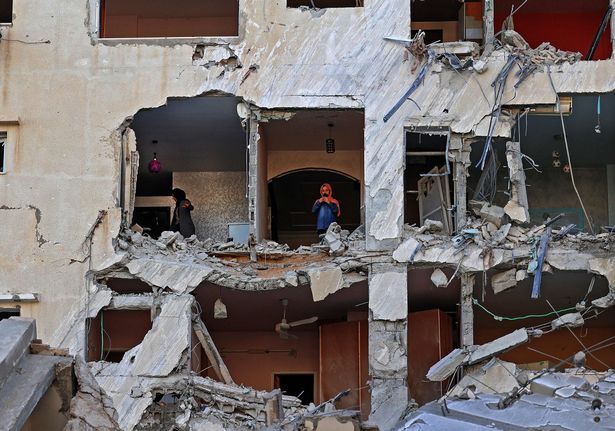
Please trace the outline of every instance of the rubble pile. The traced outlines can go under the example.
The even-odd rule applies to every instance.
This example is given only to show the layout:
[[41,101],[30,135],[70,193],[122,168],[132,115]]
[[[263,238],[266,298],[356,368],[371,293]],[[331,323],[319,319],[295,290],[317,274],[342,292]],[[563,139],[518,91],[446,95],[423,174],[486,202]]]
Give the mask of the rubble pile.
[[527,65],[558,64],[568,63],[571,64],[580,61],[583,55],[578,52],[572,52],[560,50],[553,46],[548,42],[543,42],[537,47],[532,49],[522,36],[517,32],[513,30],[505,30],[502,34],[502,45],[507,51],[520,57],[526,59]]
[[420,424],[440,425],[439,429],[475,429],[479,430],[532,429],[548,429],[575,430],[588,428],[595,429],[613,429],[615,425],[613,401],[615,403],[615,373],[611,370],[607,372],[597,372],[583,368],[572,368],[559,372],[550,369],[532,370],[532,364],[520,365],[493,358],[486,362],[466,368],[464,377],[441,399],[428,404],[409,415],[401,429],[408,430],[420,429]]

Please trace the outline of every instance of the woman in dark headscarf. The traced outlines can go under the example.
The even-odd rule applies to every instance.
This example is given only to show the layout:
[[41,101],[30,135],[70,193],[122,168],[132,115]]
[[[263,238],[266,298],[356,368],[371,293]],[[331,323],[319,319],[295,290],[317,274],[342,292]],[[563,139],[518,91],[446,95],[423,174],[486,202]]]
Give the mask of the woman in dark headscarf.
[[195,234],[195,227],[190,213],[194,208],[190,201],[186,198],[186,194],[182,189],[176,188],[172,190],[172,196],[176,204],[173,214],[171,229],[176,232],[179,231],[184,238],[187,238]]

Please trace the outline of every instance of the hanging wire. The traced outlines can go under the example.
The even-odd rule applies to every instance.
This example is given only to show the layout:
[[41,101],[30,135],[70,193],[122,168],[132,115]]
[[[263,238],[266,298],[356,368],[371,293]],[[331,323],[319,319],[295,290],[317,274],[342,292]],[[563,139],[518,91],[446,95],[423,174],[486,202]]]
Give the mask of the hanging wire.
[[563,134],[563,135],[570,173],[572,184],[585,216],[587,220],[589,229],[592,235],[594,234],[594,231],[591,220],[580,195],[575,182],[571,159],[570,155],[568,142],[567,135],[565,127],[563,115],[560,104],[560,98],[555,88],[551,74],[550,67],[551,66],[547,65],[547,74],[552,88],[555,94],[556,98],[557,108],[559,112]]

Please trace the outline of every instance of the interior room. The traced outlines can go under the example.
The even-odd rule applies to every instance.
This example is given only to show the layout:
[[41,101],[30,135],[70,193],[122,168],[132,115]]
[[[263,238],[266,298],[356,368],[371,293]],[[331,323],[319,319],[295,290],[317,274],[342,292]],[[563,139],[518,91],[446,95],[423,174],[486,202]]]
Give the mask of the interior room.
[[[602,227],[615,224],[615,126],[606,118],[611,118],[615,111],[615,95],[611,94],[596,95],[574,95],[570,98],[562,98],[566,134],[575,183],[592,222],[594,232],[599,233]],[[561,226],[574,223],[580,230],[591,231],[572,183],[569,162],[560,117],[552,107],[531,107],[528,116],[521,116],[514,131],[514,139],[520,139],[521,152],[531,158],[538,166],[534,169],[529,159],[524,160],[528,201],[531,224],[541,224],[545,218],[565,214],[554,226]],[[508,200],[508,172],[505,153],[506,138],[494,141],[498,164],[497,183],[490,187],[495,189],[495,205],[504,206]],[[471,158],[473,162],[468,180],[468,199],[472,198],[476,191],[476,186],[482,172],[475,166],[483,147],[483,141],[473,143]]]
[[[480,344],[491,341],[522,327],[527,328],[547,323],[542,328],[546,333],[538,338],[533,338],[527,343],[500,355],[500,359],[521,364],[530,364],[542,361],[548,361],[551,367],[572,356],[577,352],[615,336],[615,316],[607,309],[596,317],[594,311],[582,312],[585,320],[584,326],[568,330],[564,328],[550,333],[550,321],[567,312],[576,312],[575,306],[583,300],[588,307],[593,300],[608,294],[608,284],[606,278],[582,272],[556,271],[552,274],[543,273],[540,299],[530,299],[533,280],[530,276],[515,286],[495,295],[488,284],[484,289],[480,278],[475,281],[474,298],[478,299],[480,304],[474,306],[475,343]],[[615,349],[612,343],[599,344],[593,354],[587,354],[587,367],[599,371],[604,371],[615,366]],[[530,315],[547,315],[539,318],[523,318]],[[495,319],[493,315],[503,317],[503,320]]]
[[105,38],[149,38],[217,36],[238,36],[239,0],[233,0],[220,1],[214,0],[178,0],[171,2],[164,0],[101,0],[100,9],[100,37]]
[[[459,320],[460,282],[456,276],[446,288],[436,287],[432,282],[430,278],[435,268],[411,269],[408,273],[408,385],[411,396],[420,405],[441,397],[446,391],[446,382],[429,382],[425,377],[430,367],[455,348],[459,346],[459,336],[458,332]],[[453,275],[454,269],[443,268],[442,270],[449,280]]]
[[[583,55],[583,59],[588,59],[587,56],[609,5],[609,0],[542,0],[526,2],[513,16],[514,30],[521,34],[531,47],[535,48],[543,42],[547,42],[559,49],[567,51],[579,52]],[[524,2],[517,0],[494,0],[494,22],[495,32],[501,31],[504,21],[514,7],[518,7]],[[611,57],[610,24],[608,20],[604,32],[599,39],[592,60],[607,59]]]
[[456,0],[411,0],[411,27],[413,36],[419,30],[425,31],[425,43],[442,42],[452,42],[460,40],[474,41],[481,43],[483,35],[482,22],[483,10],[481,0],[467,0],[463,2]]
[[431,131],[423,133],[407,131],[406,136],[406,157],[404,174],[405,194],[404,220],[406,224],[421,226],[427,219],[443,222],[444,231],[450,234],[454,231],[454,221],[451,207],[454,201],[452,163],[446,164],[445,155],[449,134],[444,132],[437,132]]
[[[235,382],[262,390],[270,390],[279,387],[287,394],[298,396],[305,402],[318,403],[328,399],[349,388],[354,390],[337,404],[338,408],[360,408],[366,415],[369,411],[368,391],[365,387],[368,378],[367,363],[367,303],[368,293],[367,282],[360,282],[332,294],[322,301],[314,302],[308,286],[267,291],[243,291],[224,288],[208,283],[202,284],[193,292],[203,311],[201,316],[213,338]],[[226,318],[216,320],[214,313],[216,301],[221,301],[226,308]],[[276,326],[284,319],[292,326],[286,330],[276,330]],[[215,373],[204,364],[199,367],[208,376],[216,378]]]
[[168,230],[175,204],[171,197],[171,191],[175,188],[183,189],[194,208],[191,213],[198,237],[203,240],[209,238],[219,241],[226,241],[230,238],[237,242],[246,243],[248,232],[248,212],[246,167],[247,151],[246,135],[236,108],[241,99],[231,96],[204,96],[200,97],[169,99],[166,105],[152,109],[145,109],[138,112],[130,126],[135,131],[139,162],[133,223],[137,223],[155,239],[163,230]]
[[363,196],[364,178],[363,165],[364,115],[362,110],[303,110],[294,112],[290,119],[271,120],[259,124],[259,162],[263,167],[258,181],[263,181],[261,199],[256,207],[262,221],[258,228],[263,236],[294,247],[318,242],[316,231],[316,216],[311,212],[314,202],[320,197],[319,190],[322,183],[329,183],[333,190],[333,197],[339,201],[341,212],[338,222],[343,228],[352,231],[363,222]]

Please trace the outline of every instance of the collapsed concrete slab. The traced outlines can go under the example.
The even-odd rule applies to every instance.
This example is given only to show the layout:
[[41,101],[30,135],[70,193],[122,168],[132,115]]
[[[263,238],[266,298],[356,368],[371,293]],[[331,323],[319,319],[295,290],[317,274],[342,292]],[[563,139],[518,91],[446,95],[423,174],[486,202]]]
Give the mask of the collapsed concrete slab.
[[485,344],[480,346],[471,352],[467,360],[467,364],[472,365],[496,355],[502,353],[526,342],[529,341],[528,331],[524,328],[516,330],[511,333]]

